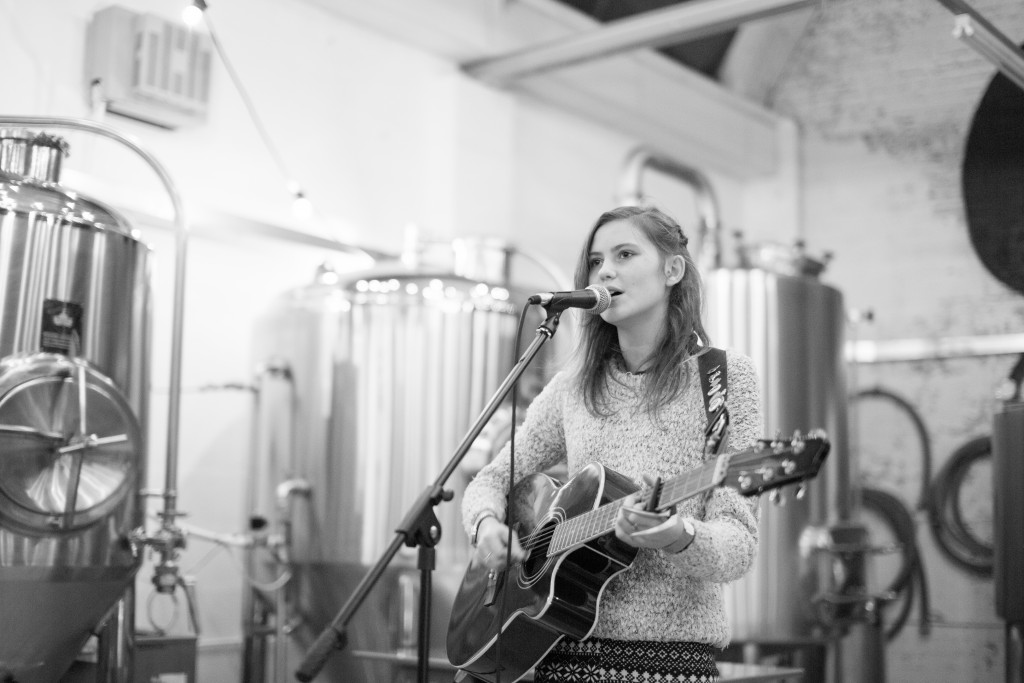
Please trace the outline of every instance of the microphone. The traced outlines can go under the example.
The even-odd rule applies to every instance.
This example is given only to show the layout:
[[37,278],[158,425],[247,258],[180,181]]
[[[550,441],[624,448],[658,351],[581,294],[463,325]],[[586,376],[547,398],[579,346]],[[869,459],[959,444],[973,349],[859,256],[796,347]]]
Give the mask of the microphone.
[[541,293],[529,297],[528,304],[539,304],[545,307],[549,313],[559,312],[569,308],[579,308],[593,314],[599,314],[608,309],[611,303],[611,295],[608,289],[599,285],[591,285],[582,290]]

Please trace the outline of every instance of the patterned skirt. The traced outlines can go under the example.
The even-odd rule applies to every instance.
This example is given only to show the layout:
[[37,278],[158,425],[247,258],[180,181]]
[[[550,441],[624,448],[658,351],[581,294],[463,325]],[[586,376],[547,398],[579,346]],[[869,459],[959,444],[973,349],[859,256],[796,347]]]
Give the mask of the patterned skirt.
[[717,683],[719,674],[715,661],[715,647],[707,644],[687,642],[626,641],[596,638],[580,642],[564,639],[535,667],[534,683]]

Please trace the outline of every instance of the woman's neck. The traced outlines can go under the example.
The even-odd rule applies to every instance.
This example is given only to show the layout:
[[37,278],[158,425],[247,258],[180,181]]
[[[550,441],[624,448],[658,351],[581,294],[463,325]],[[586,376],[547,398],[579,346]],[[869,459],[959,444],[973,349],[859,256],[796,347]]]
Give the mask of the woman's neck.
[[639,339],[629,339],[628,335],[624,335],[620,332],[618,341],[626,371],[632,373],[637,373],[646,370],[645,366],[652,356],[655,346],[654,342],[646,337]]
[[641,372],[647,369],[646,366],[652,358],[660,340],[665,333],[665,315],[663,311],[660,315],[635,316],[628,321],[621,321],[617,328],[617,337],[619,346],[627,371],[633,373]]

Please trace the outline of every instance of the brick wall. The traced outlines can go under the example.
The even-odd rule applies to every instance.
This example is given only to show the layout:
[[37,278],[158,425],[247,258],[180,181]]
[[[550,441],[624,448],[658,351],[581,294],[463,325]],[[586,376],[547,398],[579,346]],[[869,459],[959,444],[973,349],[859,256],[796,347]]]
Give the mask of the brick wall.
[[[879,341],[1024,332],[1024,296],[1003,285],[986,271],[971,246],[961,190],[961,163],[975,110],[996,70],[993,66],[952,35],[953,16],[941,3],[922,0],[825,0],[799,43],[790,65],[771,95],[771,107],[797,120],[802,132],[803,221],[809,247],[836,253],[825,279],[843,291],[848,307],[873,311],[875,320],[849,328],[850,337]],[[916,602],[909,620],[888,647],[888,677],[894,681],[990,681],[1002,678],[1004,665],[1003,625],[995,613],[992,580],[964,570],[939,549],[924,511],[916,509],[926,468],[923,446],[908,414],[889,400],[863,399],[850,403],[852,444],[865,485],[895,494],[914,515],[927,578],[931,632],[923,634]],[[924,422],[931,451],[930,480],[955,450],[974,437],[990,434],[995,390],[1017,359],[1012,354],[851,365],[851,392],[878,386],[904,397]],[[992,542],[991,465],[983,459],[961,490],[962,507],[973,535]],[[1024,40],[1024,5],[1018,0],[979,0],[970,4],[1017,44]],[[874,563],[874,586],[885,587],[899,566],[897,556],[879,556]],[[893,540],[885,521],[866,510],[862,516],[877,543]]]

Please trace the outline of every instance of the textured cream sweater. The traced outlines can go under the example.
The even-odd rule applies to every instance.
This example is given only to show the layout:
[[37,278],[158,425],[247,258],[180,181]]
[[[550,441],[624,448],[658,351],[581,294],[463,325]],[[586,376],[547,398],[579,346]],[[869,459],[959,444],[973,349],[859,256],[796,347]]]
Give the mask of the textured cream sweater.
[[[730,632],[723,604],[722,585],[741,577],[751,565],[757,549],[757,498],[742,498],[730,487],[717,488],[704,505],[705,495],[689,499],[678,506],[680,514],[695,518],[696,539],[682,552],[671,556],[660,550],[641,549],[631,568],[610,580],[601,598],[598,622],[591,636],[624,640],[680,641],[704,642],[724,648],[729,642]],[[640,483],[643,475],[673,477],[702,465],[706,416],[695,357],[684,363],[689,380],[682,394],[654,420],[641,406],[642,377],[614,369],[609,398],[613,414],[598,418],[587,411],[569,373],[558,373],[532,403],[522,427],[516,432],[516,480],[565,460],[570,477],[591,462],[598,462]],[[763,434],[757,377],[749,357],[728,351],[727,404],[730,416],[727,451],[738,451],[753,445]],[[468,534],[481,514],[488,510],[503,520],[508,479],[508,444],[467,486],[462,505],[463,519]]]

